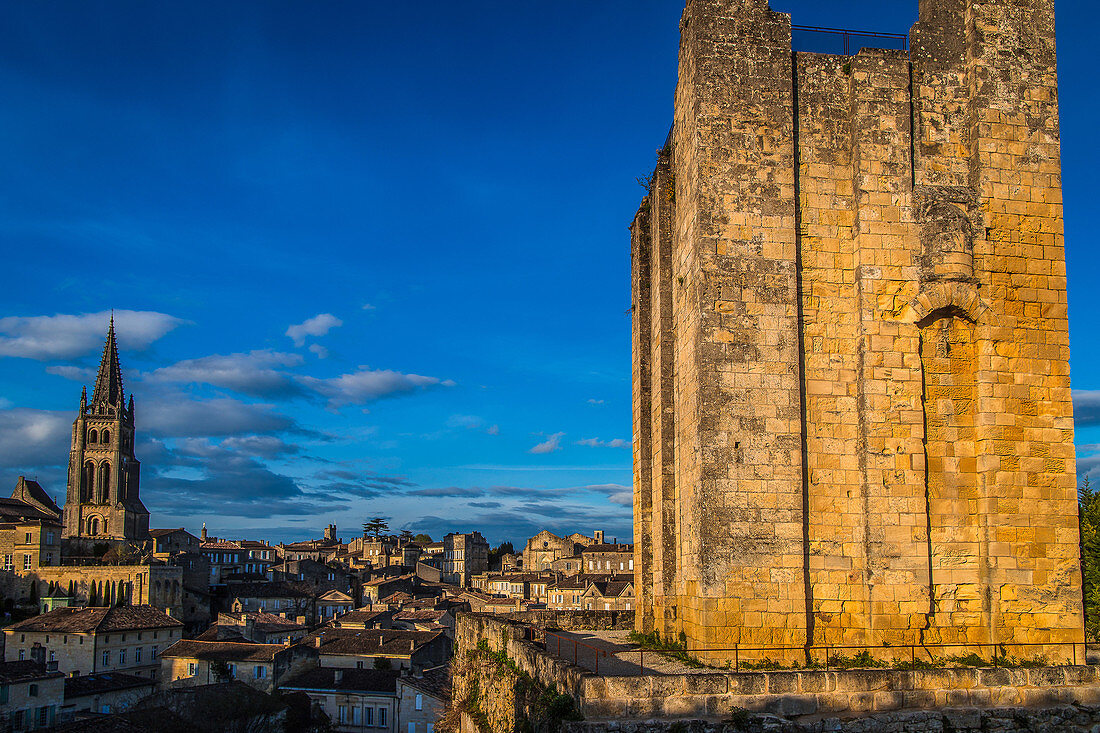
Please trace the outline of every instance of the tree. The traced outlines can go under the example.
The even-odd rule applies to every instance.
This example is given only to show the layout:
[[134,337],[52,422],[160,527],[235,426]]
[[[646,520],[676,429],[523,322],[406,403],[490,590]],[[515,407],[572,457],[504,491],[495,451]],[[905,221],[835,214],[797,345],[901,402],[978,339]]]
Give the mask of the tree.
[[1081,558],[1086,634],[1093,639],[1100,637],[1100,492],[1092,488],[1089,478],[1086,475],[1079,490],[1079,512],[1081,543]]
[[400,532],[400,539],[402,542],[402,544],[407,544],[413,540],[413,533],[409,530],[405,529]]
[[432,543],[433,541],[430,535],[423,533],[419,533],[414,536],[414,541],[418,543]]
[[369,535],[378,538],[381,534],[389,529],[388,524],[388,518],[379,516],[372,518],[363,524],[364,535]]
[[491,549],[488,556],[488,565],[490,570],[501,570],[501,558],[506,554],[514,554],[514,549],[511,542],[503,542],[495,548]]

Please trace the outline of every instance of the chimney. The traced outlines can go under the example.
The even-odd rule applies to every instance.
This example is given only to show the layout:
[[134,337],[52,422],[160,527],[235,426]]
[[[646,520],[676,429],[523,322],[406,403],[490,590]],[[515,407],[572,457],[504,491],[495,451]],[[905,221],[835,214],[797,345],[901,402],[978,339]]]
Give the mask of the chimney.
[[206,523],[204,522],[202,526],[200,540],[204,542],[207,540],[207,532]]
[[343,670],[339,669],[334,669],[334,684],[339,685],[342,681],[343,674]]

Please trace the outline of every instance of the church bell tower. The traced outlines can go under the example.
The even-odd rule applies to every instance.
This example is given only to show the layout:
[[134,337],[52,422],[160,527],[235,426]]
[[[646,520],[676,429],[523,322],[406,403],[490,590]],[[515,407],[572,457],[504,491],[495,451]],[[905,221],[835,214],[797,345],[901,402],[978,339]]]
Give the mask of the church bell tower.
[[64,537],[103,541],[141,541],[149,538],[149,513],[139,498],[139,461],[134,457],[135,424],[133,395],[126,404],[112,316],[90,404],[87,398],[86,388],[82,389],[79,412],[73,424],[66,499],[63,511]]

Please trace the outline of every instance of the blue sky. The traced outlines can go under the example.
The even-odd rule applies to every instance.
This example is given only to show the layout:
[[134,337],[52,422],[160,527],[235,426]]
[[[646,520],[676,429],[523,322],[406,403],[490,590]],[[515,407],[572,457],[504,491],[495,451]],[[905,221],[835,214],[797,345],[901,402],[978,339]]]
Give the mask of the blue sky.
[[[231,3],[61,2],[0,4],[0,171],[0,243],[9,266],[0,308],[0,486],[26,472],[62,499],[69,431],[81,390],[98,361],[108,310],[116,309],[126,387],[136,395],[143,496],[157,526],[208,526],[213,534],[287,540],[315,536],[333,521],[347,540],[368,515],[389,515],[393,527],[433,533],[479,529],[492,541],[521,540],[541,528],[630,536],[629,223],[642,192],[634,179],[647,173],[670,125],[681,1],[592,2],[546,3],[235,2]],[[1093,35],[1100,13],[1091,3],[1057,3],[1074,385],[1080,392],[1078,428],[1084,467],[1100,434],[1100,390],[1091,277],[1098,264],[1089,229],[1096,167]],[[916,18],[916,2],[772,0],[801,24],[905,32]]]

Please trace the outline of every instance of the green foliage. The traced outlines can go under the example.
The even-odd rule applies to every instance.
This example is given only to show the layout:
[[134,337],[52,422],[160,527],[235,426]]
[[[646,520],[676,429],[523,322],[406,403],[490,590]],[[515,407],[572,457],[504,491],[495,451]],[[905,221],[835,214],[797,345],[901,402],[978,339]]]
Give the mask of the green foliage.
[[656,651],[667,657],[678,661],[691,668],[700,668],[708,666],[700,660],[689,653],[686,647],[686,634],[680,631],[680,641],[676,642],[660,638],[659,632],[655,631],[648,633],[640,633],[633,630],[628,637],[631,641],[644,649]]
[[414,541],[418,543],[432,543],[433,541],[430,535],[423,533],[419,533],[414,536]]
[[503,542],[495,548],[490,549],[488,557],[488,564],[490,569],[500,569],[501,565],[501,558],[506,554],[515,554],[514,548],[511,542]]
[[[519,722],[522,730],[528,733],[532,731],[548,731],[552,733],[559,730],[563,721],[582,720],[583,716],[576,710],[574,698],[570,695],[558,693],[555,685],[544,686],[525,671],[519,668],[505,652],[492,650],[486,639],[480,639],[475,649],[467,653],[468,662],[487,664],[496,668],[497,672],[508,671],[515,677],[513,689],[518,698],[527,698],[527,719]],[[473,716],[483,730],[489,730],[488,722],[478,705],[479,688],[476,677],[470,681],[470,692],[463,704],[463,708]]]
[[863,650],[851,657],[843,656],[834,656],[829,658],[829,666],[838,669],[863,668],[873,668],[888,667],[887,663],[873,658],[868,650]]
[[754,662],[750,661],[741,662],[739,666],[743,669],[758,671],[768,671],[788,669],[788,667],[767,657],[765,657]]
[[368,535],[377,538],[389,529],[387,517],[376,516],[363,523],[363,529],[364,535]]
[[1086,636],[1094,641],[1100,639],[1100,491],[1094,490],[1087,475],[1079,489],[1079,508],[1082,574]]

